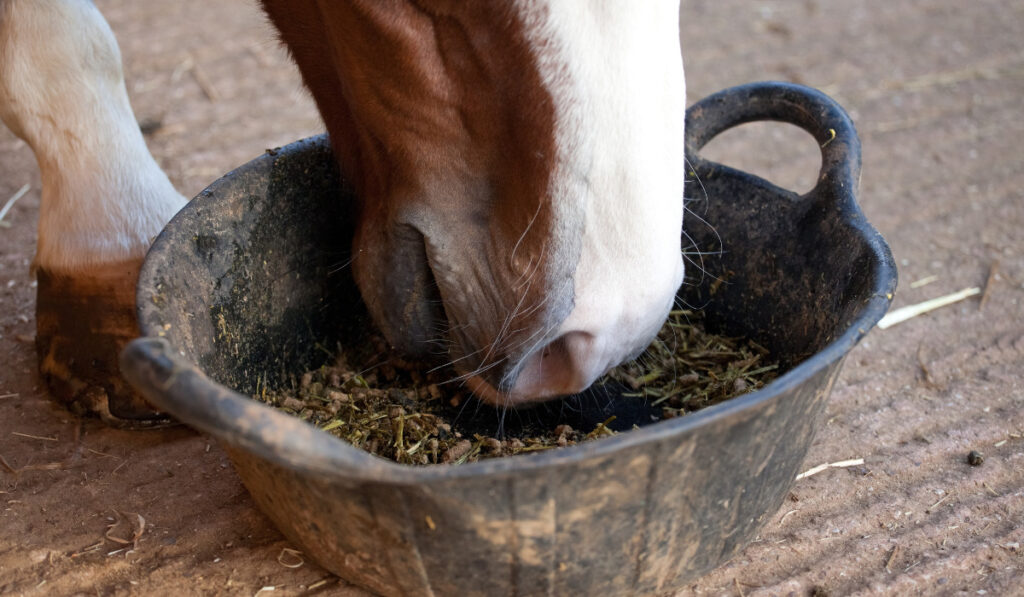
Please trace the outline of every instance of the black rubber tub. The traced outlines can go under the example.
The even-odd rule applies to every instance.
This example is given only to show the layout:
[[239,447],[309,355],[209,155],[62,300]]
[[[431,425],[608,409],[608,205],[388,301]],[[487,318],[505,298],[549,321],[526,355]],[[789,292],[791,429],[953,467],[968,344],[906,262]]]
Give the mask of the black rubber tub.
[[[272,151],[218,180],[189,204],[156,240],[142,271],[137,301],[144,338],[132,342],[122,358],[129,381],[160,409],[219,440],[260,508],[306,555],[347,580],[384,595],[640,595],[669,593],[727,560],[756,535],[764,522],[779,508],[801,466],[844,356],[887,310],[897,279],[889,249],[855,204],[860,164],[858,137],[847,115],[830,98],[810,89],[776,82],[727,89],[696,104],[687,113],[687,149],[692,169],[689,194],[707,193],[706,224],[686,227],[704,253],[707,273],[679,290],[685,303],[702,306],[712,330],[751,337],[780,356],[789,370],[765,388],[679,419],[662,421],[609,438],[557,450],[454,466],[408,467],[373,457],[299,420],[247,398],[261,386],[275,384],[325,361],[321,347],[352,339],[367,320],[347,268],[351,231],[342,223],[352,195],[337,173],[327,140],[318,137]],[[823,163],[817,187],[800,196],[758,178],[702,159],[698,150],[717,133],[755,119],[792,122],[811,133],[821,147]],[[581,400],[582,408],[608,401]]]

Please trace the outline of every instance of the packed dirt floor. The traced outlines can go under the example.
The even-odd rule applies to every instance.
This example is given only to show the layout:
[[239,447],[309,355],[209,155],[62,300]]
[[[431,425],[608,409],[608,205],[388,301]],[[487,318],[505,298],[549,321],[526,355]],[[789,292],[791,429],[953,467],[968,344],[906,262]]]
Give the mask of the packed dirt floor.
[[[827,91],[850,111],[862,136],[864,161],[861,203],[867,216],[890,243],[901,273],[895,307],[975,286],[985,293],[886,330],[874,329],[848,358],[804,467],[863,457],[864,465],[830,469],[797,482],[790,497],[766,524],[757,540],[722,567],[682,591],[681,595],[995,595],[1024,594],[1024,193],[1024,2],[1017,0],[894,0],[886,3],[813,0],[683,0],[681,23],[690,101],[730,85],[765,79],[798,81]],[[151,432],[118,431],[76,418],[52,404],[35,371],[33,254],[40,194],[39,176],[31,151],[6,130],[0,130],[0,205],[26,184],[30,187],[0,225],[0,454],[8,466],[0,469],[0,595],[222,594],[227,595],[366,594],[333,577],[291,546],[256,508],[218,445],[185,427]],[[223,173],[272,147],[318,132],[322,127],[294,69],[249,0],[97,0],[121,43],[130,95],[140,121],[150,125],[149,146],[180,191],[190,197]],[[785,125],[747,127],[716,140],[704,154],[802,191],[815,181],[817,150],[809,136]],[[972,449],[984,453],[984,464],[970,467],[965,458]],[[118,542],[142,532],[134,546]]]

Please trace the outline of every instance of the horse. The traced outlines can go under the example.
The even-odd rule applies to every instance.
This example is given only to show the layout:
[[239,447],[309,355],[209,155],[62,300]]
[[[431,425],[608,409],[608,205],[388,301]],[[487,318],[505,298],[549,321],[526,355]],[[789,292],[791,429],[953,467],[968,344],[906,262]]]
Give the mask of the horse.
[[[678,0],[505,0],[489,2],[450,0],[261,0],[263,8],[298,67],[324,121],[342,173],[354,184],[358,197],[351,267],[366,306],[389,344],[412,359],[435,358],[439,351],[481,401],[514,408],[583,390],[612,367],[639,354],[654,337],[673,304],[684,273],[680,239],[683,213],[685,79],[679,41]],[[140,264],[152,239],[185,202],[148,152],[127,97],[116,38],[91,0],[0,0],[0,119],[35,152],[43,182],[34,268],[37,273],[37,345],[41,372],[58,398],[80,412],[96,413],[112,423],[140,424],[160,417],[119,379],[115,354],[139,332],[134,319],[134,288]]]

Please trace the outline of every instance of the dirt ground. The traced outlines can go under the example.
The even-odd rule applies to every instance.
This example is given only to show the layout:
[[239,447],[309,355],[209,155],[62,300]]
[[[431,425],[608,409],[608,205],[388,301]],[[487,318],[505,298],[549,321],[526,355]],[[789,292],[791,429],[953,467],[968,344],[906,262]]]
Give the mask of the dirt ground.
[[[683,591],[682,595],[1024,594],[1024,381],[1024,156],[1019,141],[1024,132],[1024,3],[1019,0],[895,0],[888,2],[683,0],[682,29],[691,101],[725,86],[763,79],[791,80],[824,89],[849,109],[864,144],[862,209],[891,244],[901,275],[896,307],[977,285],[985,294],[885,330],[873,330],[847,360],[805,467],[863,457],[864,465],[832,470],[801,480],[756,541],[725,565]],[[0,130],[0,205],[26,184],[31,186],[0,226],[0,454],[17,475],[0,467],[0,595],[96,594],[364,595],[297,554],[254,506],[219,447],[184,427],[156,432],[120,432],[72,416],[51,404],[35,373],[32,261],[40,184],[32,153],[6,130]],[[130,95],[140,120],[162,124],[147,141],[181,192],[191,197],[217,176],[269,148],[319,131],[320,123],[290,64],[251,2],[97,0],[121,43]],[[814,184],[816,149],[805,134],[780,125],[747,127],[716,140],[706,154],[801,190]],[[972,468],[964,459],[971,449],[985,453],[984,464]],[[140,532],[136,546],[119,543]]]

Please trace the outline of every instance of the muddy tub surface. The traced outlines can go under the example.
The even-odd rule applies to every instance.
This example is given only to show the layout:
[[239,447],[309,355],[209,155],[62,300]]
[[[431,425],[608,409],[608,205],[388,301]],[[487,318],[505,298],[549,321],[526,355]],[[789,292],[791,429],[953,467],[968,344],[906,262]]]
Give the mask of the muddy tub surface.
[[[602,595],[667,593],[723,563],[754,537],[789,492],[844,356],[887,310],[896,282],[895,266],[885,242],[865,220],[855,202],[860,168],[859,142],[849,117],[831,100],[813,89],[781,83],[759,83],[726,90],[702,100],[687,111],[688,196],[706,198],[700,214],[709,226],[689,217],[685,231],[705,255],[703,276],[691,270],[679,298],[704,310],[707,327],[717,332],[750,337],[771,350],[789,370],[762,389],[681,418],[661,421],[612,437],[555,450],[452,466],[411,467],[377,458],[248,396],[325,362],[324,349],[352,337],[367,319],[349,271],[351,189],[338,175],[328,141],[321,136],[271,151],[215,182],[177,215],[153,245],[140,276],[137,305],[144,335],[126,349],[121,365],[129,381],[160,409],[219,439],[259,507],[309,557],[347,580],[384,595]],[[816,188],[802,196],[758,178],[700,158],[699,150],[714,136],[739,124],[759,120],[787,121],[809,131],[821,148],[822,166]]]

